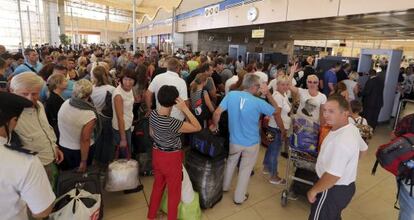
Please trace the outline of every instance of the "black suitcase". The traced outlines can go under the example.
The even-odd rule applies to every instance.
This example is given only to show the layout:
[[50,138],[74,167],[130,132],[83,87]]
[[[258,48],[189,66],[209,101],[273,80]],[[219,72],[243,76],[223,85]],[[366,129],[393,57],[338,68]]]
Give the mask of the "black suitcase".
[[152,161],[152,151],[153,141],[149,133],[149,118],[143,118],[137,122],[134,128],[132,139],[133,148],[136,153],[136,157],[140,167],[139,171],[141,176],[150,176],[153,174]]
[[[63,195],[71,190],[75,188],[82,189],[89,192],[93,194],[98,194],[102,195],[102,191],[99,172],[98,168],[93,167],[89,167],[86,173],[80,173],[75,170],[66,171],[60,172],[58,177],[57,184],[57,189],[56,196],[59,197]],[[101,205],[99,218],[102,219],[103,217],[103,199],[101,195]]]
[[225,158],[224,156],[213,158],[204,155],[194,150],[190,150],[187,155],[185,162],[186,168],[193,186],[194,190],[198,192],[200,197],[200,206],[204,209],[211,208],[221,200],[223,195],[223,184],[225,164]]

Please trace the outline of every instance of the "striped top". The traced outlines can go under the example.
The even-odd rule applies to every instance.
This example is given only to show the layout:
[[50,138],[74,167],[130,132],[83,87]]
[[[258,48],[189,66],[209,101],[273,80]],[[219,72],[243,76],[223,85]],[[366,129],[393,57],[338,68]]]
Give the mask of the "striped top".
[[169,116],[159,115],[157,110],[153,110],[150,115],[149,122],[150,127],[153,132],[153,138],[155,147],[161,150],[166,151],[171,151],[180,150],[182,147],[179,131],[183,124],[183,122],[175,118]]

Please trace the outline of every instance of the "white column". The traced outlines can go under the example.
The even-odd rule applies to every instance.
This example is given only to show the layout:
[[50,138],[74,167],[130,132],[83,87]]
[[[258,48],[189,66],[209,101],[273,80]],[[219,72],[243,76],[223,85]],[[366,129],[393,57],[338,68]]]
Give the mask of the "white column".
[[79,18],[78,16],[76,20],[77,22],[77,31],[76,29],[77,40],[78,44],[82,44],[82,40],[79,34]]
[[39,0],[36,0],[35,5],[36,3],[36,11],[38,19],[39,31],[39,42],[40,40],[39,44],[42,44],[44,42],[43,39],[42,23],[41,20],[40,9]]
[[71,13],[71,30],[72,40],[71,44],[73,45],[77,43],[76,42],[74,31],[74,23],[73,19],[72,6],[70,11]]
[[135,55],[136,49],[136,0],[132,0],[133,2],[133,18],[132,16],[133,22],[133,34],[132,38],[133,42],[133,51]]
[[104,43],[109,44],[108,32],[108,28],[109,12],[109,6],[106,6],[106,10],[105,23],[105,40],[106,42]]
[[175,31],[176,27],[175,20],[176,13],[176,9],[177,8],[173,7],[172,14],[172,25],[171,40],[171,54],[174,54],[174,50],[175,38],[175,34],[174,36],[176,29]]
[[23,52],[25,47],[24,44],[23,26],[22,23],[21,8],[20,0],[17,0],[18,5],[19,19],[20,26],[21,38],[21,44],[22,54]]
[[30,47],[32,47],[32,37],[31,26],[30,13],[29,6],[27,6],[27,13],[28,21],[29,31]]

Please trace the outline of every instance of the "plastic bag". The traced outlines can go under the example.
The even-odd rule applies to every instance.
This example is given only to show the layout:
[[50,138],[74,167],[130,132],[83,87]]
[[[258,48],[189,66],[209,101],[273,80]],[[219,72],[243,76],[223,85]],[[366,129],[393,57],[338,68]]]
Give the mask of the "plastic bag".
[[109,164],[108,169],[107,178],[105,188],[105,190],[110,192],[126,190],[131,189],[137,188],[139,184],[138,175],[138,162],[135,160],[119,159]]
[[224,176],[225,160],[224,156],[220,158],[212,158],[205,156],[201,154],[196,151],[192,150],[186,157],[186,167],[194,189],[194,191],[198,192],[200,197],[200,205],[202,209],[211,208],[222,199],[223,193],[223,184]]
[[63,195],[56,200],[54,205],[57,210],[50,214],[49,219],[54,220],[98,220],[100,211],[101,203],[101,195],[97,194],[92,194],[84,190],[80,189],[72,189],[72,190]]
[[182,171],[183,173],[182,187],[181,194],[181,201],[184,203],[191,203],[194,199],[194,192],[191,181],[187,172],[184,166],[183,167]]
[[[201,218],[201,210],[199,200],[199,196],[197,192],[193,192],[194,196],[193,195],[193,199],[191,202],[186,204],[187,203],[180,202],[178,208],[178,214],[177,218],[180,220],[200,220]],[[164,213],[168,213],[168,195],[167,191],[165,191],[162,198],[161,205],[161,209]]]

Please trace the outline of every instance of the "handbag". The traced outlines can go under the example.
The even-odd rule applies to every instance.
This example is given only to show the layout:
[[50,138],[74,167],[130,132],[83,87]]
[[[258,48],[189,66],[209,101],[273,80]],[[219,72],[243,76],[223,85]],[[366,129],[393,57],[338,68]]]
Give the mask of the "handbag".
[[126,147],[127,159],[119,159],[119,152],[120,148],[118,145],[115,154],[115,158],[116,158],[113,162],[109,164],[108,168],[107,177],[105,188],[106,191],[111,192],[133,189],[137,188],[139,184],[138,176],[138,172],[139,168],[138,163],[136,160],[131,159],[130,153],[128,147]]
[[92,194],[89,192],[82,189],[74,188],[57,199],[54,204],[54,211],[50,214],[49,219],[54,220],[65,220],[70,219],[89,220],[97,220],[100,218],[101,198],[101,194]]

